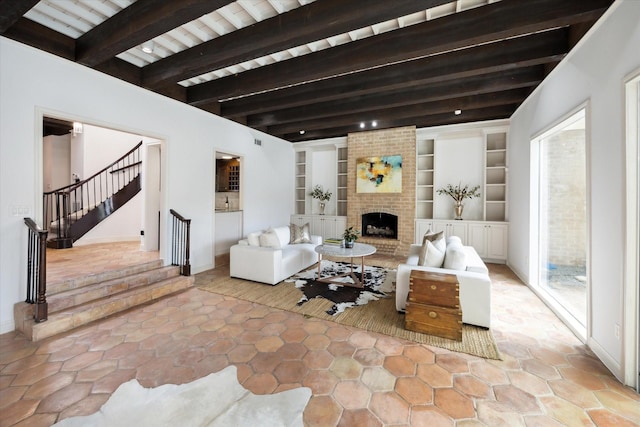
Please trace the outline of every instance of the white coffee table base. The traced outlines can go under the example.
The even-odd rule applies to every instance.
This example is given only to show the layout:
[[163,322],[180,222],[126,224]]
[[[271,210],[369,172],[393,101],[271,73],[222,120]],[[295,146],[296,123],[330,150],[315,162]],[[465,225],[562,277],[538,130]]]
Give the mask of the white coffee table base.
[[[328,245],[322,245],[316,246],[315,250],[318,254],[318,276],[317,280],[321,282],[339,284],[339,285],[356,287],[360,288],[364,288],[364,257],[375,253],[376,249],[373,245],[354,243],[354,248],[342,248],[338,246]],[[350,271],[336,276],[321,278],[321,263],[323,255],[341,258],[350,258]],[[354,263],[352,259],[357,257],[361,258],[361,280],[356,276],[353,270]],[[342,277],[351,277],[353,283],[338,280]]]

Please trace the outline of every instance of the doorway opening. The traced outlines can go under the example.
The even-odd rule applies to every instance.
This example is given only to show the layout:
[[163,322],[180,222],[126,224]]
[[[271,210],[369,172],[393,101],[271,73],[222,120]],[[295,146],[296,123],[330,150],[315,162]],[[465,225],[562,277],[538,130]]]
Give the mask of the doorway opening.
[[[161,247],[161,223],[162,141],[154,137],[102,125],[97,125],[69,117],[64,117],[44,111],[41,112],[42,138],[37,148],[41,165],[41,179],[37,179],[39,194],[77,183],[89,178],[141,142],[140,164],[141,176],[141,191],[108,218],[89,231],[73,244],[79,246],[95,243],[130,242],[140,242],[140,249],[144,251],[159,251]],[[38,197],[35,214],[36,221],[42,223],[44,219],[42,197]],[[43,223],[43,228],[47,229],[48,225]]]
[[587,335],[589,272],[588,267],[587,169],[586,140],[586,108],[581,109],[532,141],[532,172],[538,176],[532,194],[532,204],[535,208],[533,228],[534,258],[531,284],[539,295],[584,342]]

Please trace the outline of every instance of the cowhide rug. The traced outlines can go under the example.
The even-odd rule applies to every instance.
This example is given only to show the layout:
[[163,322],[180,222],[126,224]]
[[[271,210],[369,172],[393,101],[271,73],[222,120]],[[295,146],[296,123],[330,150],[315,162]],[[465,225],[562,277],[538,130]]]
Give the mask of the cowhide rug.
[[198,426],[205,427],[252,426],[269,427],[276,426],[303,427],[303,411],[311,396],[311,388],[300,387],[269,395],[255,395],[238,383],[236,367],[232,365],[220,371],[182,385],[168,384],[152,388],[144,388],[134,379],[120,385],[99,411],[91,415],[67,418],[57,423],[53,427],[151,427]]
[[[301,290],[303,295],[297,304],[299,306],[314,298],[326,298],[335,304],[326,312],[330,315],[335,315],[343,312],[346,308],[363,305],[369,302],[388,297],[387,293],[394,291],[395,272],[379,267],[365,265],[365,270],[364,274],[365,284],[364,288],[338,284],[322,282],[317,280],[317,267],[297,274],[286,280],[286,282],[294,282],[295,286]],[[321,279],[349,272],[350,267],[349,263],[337,262],[322,260]],[[361,265],[354,265],[354,273],[358,279],[362,279]],[[350,276],[337,279],[347,283],[354,283]]]

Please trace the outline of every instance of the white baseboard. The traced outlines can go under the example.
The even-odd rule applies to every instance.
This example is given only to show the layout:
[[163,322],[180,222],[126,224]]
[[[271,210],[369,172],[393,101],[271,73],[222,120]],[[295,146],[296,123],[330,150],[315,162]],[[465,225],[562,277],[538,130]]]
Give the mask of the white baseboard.
[[0,334],[11,332],[15,330],[15,324],[14,320],[6,320],[8,321],[1,322],[0,325]]
[[594,353],[619,381],[624,384],[624,373],[620,364],[592,337],[588,337],[588,343],[587,343],[589,347]]

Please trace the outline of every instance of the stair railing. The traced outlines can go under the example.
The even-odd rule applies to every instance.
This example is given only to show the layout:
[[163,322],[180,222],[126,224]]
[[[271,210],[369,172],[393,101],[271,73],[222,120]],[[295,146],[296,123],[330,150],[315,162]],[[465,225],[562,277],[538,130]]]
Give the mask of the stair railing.
[[141,166],[141,152],[142,140],[123,156],[89,178],[43,194],[43,225],[59,238],[70,242],[74,239],[70,234],[70,227],[72,223],[82,218],[89,210],[94,208],[112,196],[140,174]]
[[172,209],[169,210],[172,216],[172,265],[180,266],[180,274],[186,276],[190,276],[190,227],[191,219],[186,219],[182,216]]
[[35,322],[42,322],[47,320],[48,316],[48,304],[46,300],[46,244],[48,231],[42,229],[30,218],[24,218],[24,221],[28,228],[27,286],[27,292],[26,303],[35,304],[34,311],[34,318]]

